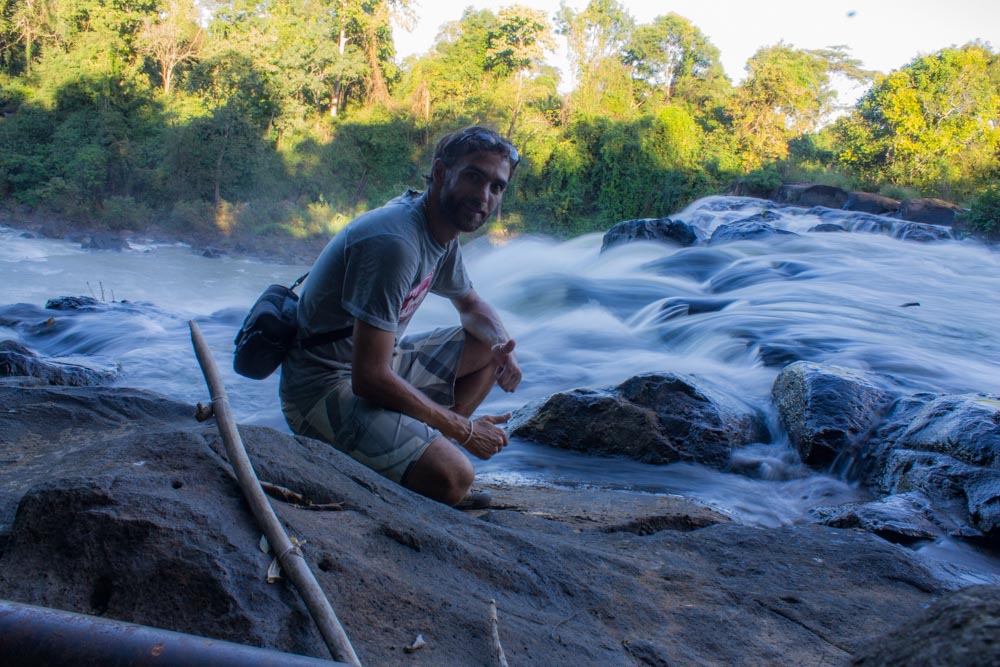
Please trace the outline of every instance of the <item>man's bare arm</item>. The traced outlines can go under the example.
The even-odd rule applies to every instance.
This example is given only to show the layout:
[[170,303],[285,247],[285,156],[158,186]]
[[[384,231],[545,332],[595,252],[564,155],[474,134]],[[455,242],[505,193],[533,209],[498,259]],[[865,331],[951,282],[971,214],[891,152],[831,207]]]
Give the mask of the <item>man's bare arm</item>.
[[[354,326],[352,364],[352,389],[356,395],[378,406],[408,415],[439,431],[446,436],[457,440],[474,455],[480,458],[489,458],[506,444],[506,434],[499,429],[488,439],[485,428],[475,429],[471,420],[436,403],[393,371],[390,364],[395,343],[395,334],[356,320]],[[505,441],[499,444],[494,442],[498,437]]]
[[497,383],[504,391],[513,392],[521,381],[522,373],[514,352],[515,342],[508,334],[496,310],[472,289],[466,295],[451,300],[459,313],[463,328],[477,339],[490,347],[497,365]]

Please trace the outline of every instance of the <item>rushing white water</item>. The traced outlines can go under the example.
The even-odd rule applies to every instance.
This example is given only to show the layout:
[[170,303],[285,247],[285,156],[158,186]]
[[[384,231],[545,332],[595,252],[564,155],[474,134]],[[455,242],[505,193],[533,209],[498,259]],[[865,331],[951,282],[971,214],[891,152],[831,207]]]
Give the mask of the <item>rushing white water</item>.
[[[701,200],[673,218],[688,221],[706,239],[718,225],[771,209],[774,225],[797,235],[685,248],[653,242],[632,243],[601,252],[600,234],[565,241],[525,236],[496,246],[481,238],[465,247],[468,266],[478,291],[498,308],[516,342],[525,380],[516,394],[492,393],[480,411],[499,414],[566,388],[612,386],[635,374],[652,371],[687,372],[760,408],[768,415],[777,440],[740,450],[732,469],[755,471],[752,476],[689,465],[656,466],[565,452],[517,440],[491,462],[476,462],[478,472],[487,479],[592,485],[689,496],[704,501],[749,523],[767,527],[806,520],[812,507],[869,498],[863,488],[804,468],[781,435],[769,399],[771,384],[783,365],[799,358],[888,374],[900,392],[1000,392],[1000,302],[1000,254],[976,242],[947,240],[924,243],[892,237],[901,233],[890,221],[833,212],[776,207],[760,200],[718,197]],[[40,353],[123,367],[122,384],[152,389],[187,402],[208,401],[207,391],[190,345],[187,320],[197,319],[220,365],[238,421],[285,428],[277,400],[277,377],[257,382],[238,377],[230,368],[232,339],[249,305],[269,282],[291,282],[308,268],[232,258],[205,259],[183,246],[142,246],[120,253],[86,251],[67,241],[23,238],[19,231],[0,228],[0,304],[25,304],[7,312],[37,326],[0,329],[0,338],[17,338]],[[121,306],[57,318],[57,326],[40,326],[53,313],[41,309],[48,298],[78,294],[151,306]],[[941,542],[927,551],[936,558],[1000,577],[997,562]],[[431,296],[418,313],[410,332],[458,321],[449,303]],[[825,233],[808,230],[832,217],[855,232]]]

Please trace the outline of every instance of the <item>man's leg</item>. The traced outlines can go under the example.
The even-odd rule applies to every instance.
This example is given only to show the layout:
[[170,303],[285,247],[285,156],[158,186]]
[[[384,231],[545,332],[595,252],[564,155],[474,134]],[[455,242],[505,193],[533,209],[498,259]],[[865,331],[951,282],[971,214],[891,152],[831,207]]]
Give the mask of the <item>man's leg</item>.
[[420,494],[453,507],[465,497],[474,480],[474,468],[465,454],[446,438],[438,437],[431,443],[410,469],[402,482],[405,487]]
[[487,396],[495,384],[497,367],[492,352],[488,346],[470,335],[466,334],[455,382],[455,403],[452,409],[463,416],[469,417]]

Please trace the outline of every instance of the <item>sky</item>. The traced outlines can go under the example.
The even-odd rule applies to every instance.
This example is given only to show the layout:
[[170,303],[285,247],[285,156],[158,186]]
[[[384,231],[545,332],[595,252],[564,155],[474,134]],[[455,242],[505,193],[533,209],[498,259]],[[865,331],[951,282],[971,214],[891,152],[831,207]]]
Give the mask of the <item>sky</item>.
[[[865,68],[885,73],[900,68],[918,56],[978,39],[990,44],[994,51],[1000,50],[1000,0],[620,0],[637,22],[648,23],[658,16],[674,12],[688,19],[705,34],[720,51],[723,68],[736,84],[743,79],[745,62],[760,48],[782,41],[797,48],[814,49],[846,44],[851,56],[860,60]],[[396,28],[394,37],[399,58],[429,51],[442,24],[460,19],[465,7],[487,8],[496,11],[503,7],[517,4],[545,11],[551,19],[559,7],[559,0],[504,0],[488,2],[477,0],[413,0],[419,23],[411,33]],[[565,54],[552,54],[548,62],[559,67],[565,66]],[[579,12],[586,6],[588,0],[566,0],[567,5]],[[563,89],[569,83],[564,73]]]

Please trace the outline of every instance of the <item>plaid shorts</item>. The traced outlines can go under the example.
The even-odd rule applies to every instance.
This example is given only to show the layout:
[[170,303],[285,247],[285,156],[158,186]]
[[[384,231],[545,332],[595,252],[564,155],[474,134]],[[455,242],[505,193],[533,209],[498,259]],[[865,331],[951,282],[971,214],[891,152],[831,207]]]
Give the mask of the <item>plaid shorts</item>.
[[[353,394],[350,375],[347,371],[336,374],[326,394],[311,406],[302,406],[287,402],[282,405],[286,420],[294,433],[325,441],[391,480],[402,483],[410,469],[440,432],[409,416],[379,407]],[[459,326],[439,329],[403,338],[398,344],[392,362],[392,368],[397,374],[437,403],[446,407],[454,405],[455,380],[465,341],[465,330]]]

